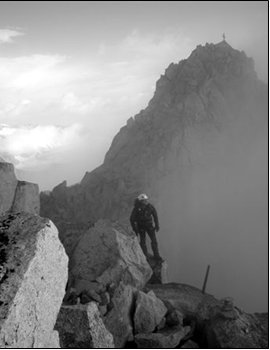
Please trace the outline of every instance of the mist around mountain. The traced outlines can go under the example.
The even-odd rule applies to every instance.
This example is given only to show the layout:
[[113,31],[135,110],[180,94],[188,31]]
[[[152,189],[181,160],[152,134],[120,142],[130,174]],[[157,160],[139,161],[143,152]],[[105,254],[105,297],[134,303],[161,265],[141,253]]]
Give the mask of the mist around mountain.
[[206,267],[209,263],[211,267],[207,290],[217,297],[232,296],[238,306],[249,312],[266,311],[268,298],[267,247],[268,236],[267,223],[267,180],[268,176],[267,165],[267,103],[268,99],[267,86],[257,78],[253,60],[244,53],[234,49],[224,40],[217,44],[199,45],[186,60],[170,65],[157,82],[155,94],[146,108],[130,119],[114,138],[102,165],[90,172],[86,173],[79,184],[68,187],[65,181],[58,185],[49,193],[41,193],[41,215],[51,218],[60,229],[60,236],[65,234],[64,224],[89,225],[102,218],[128,222],[134,199],[141,192],[147,193],[159,212],[161,232],[157,233],[162,256],[168,261],[169,280],[201,287]]

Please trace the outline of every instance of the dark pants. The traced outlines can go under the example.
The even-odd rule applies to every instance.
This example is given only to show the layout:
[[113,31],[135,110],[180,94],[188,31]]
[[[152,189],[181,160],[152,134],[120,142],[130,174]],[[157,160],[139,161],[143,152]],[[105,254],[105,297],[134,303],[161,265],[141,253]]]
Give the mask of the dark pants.
[[139,226],[138,228],[140,239],[140,245],[144,254],[147,256],[148,252],[147,254],[146,236],[146,232],[150,238],[152,250],[155,258],[159,258],[160,257],[158,247],[155,230],[153,226],[151,225],[148,225],[144,226]]

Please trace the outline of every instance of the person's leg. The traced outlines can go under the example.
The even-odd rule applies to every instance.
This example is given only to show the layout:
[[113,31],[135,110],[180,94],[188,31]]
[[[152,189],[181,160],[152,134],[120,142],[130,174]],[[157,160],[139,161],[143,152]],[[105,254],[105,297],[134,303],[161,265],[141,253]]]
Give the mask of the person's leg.
[[158,245],[156,237],[156,235],[154,227],[149,227],[147,230],[147,232],[151,240],[151,245],[154,256],[157,259],[161,259],[159,252]]
[[145,256],[147,256],[148,252],[147,253],[146,238],[146,234],[144,229],[140,228],[139,231],[140,241],[140,245]]

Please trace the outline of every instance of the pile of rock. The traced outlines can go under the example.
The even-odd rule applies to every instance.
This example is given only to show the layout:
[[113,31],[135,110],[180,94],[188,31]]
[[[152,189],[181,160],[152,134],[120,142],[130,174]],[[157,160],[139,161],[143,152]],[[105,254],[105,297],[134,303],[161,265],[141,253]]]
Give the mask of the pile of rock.
[[183,326],[183,315],[175,309],[168,310],[164,303],[157,297],[153,291],[147,293],[139,292],[136,301],[136,308],[134,318],[134,325],[135,341],[138,348],[174,348],[179,345],[181,341],[185,340],[191,331],[191,326]]
[[162,284],[150,284],[152,271],[142,252],[136,236],[128,234],[121,226],[102,220],[83,235],[76,247],[70,263],[70,279],[64,299],[68,273],[68,259],[64,249],[59,240],[57,230],[53,223],[36,215],[22,213],[8,214],[0,217],[0,348],[121,348],[131,346],[142,348],[263,348],[268,348],[268,330],[264,315],[250,315],[235,307],[231,299],[218,300],[194,287],[176,283]]
[[[121,225],[104,220],[100,220],[82,236],[77,245],[70,260],[70,278],[65,299],[57,320],[56,327],[59,333],[61,346],[66,347],[80,347],[84,346],[93,347],[110,347],[123,348],[128,344],[132,344],[137,347],[148,348],[174,348],[189,337],[193,329],[188,325],[184,325],[184,315],[172,305],[166,304],[150,290],[143,290],[147,286],[151,289],[151,282],[156,281],[162,283],[162,264],[156,262],[151,258],[147,261],[140,247],[137,237],[133,234],[128,233]],[[97,334],[98,323],[103,325],[100,327],[99,340],[94,340],[90,333]],[[155,271],[153,272],[149,262]]]
[[[115,347],[123,347],[126,342],[133,339],[133,321],[131,317],[134,301],[134,296],[137,291],[143,288],[152,275],[152,271],[141,249],[138,241],[135,235],[130,235],[118,224],[112,224],[108,221],[104,220],[100,220],[82,236],[78,243],[70,260],[69,269],[69,281],[67,293],[65,299],[65,304],[86,304],[90,302],[95,302],[106,327],[113,334]],[[63,306],[61,313],[70,312],[70,307],[68,310]]]

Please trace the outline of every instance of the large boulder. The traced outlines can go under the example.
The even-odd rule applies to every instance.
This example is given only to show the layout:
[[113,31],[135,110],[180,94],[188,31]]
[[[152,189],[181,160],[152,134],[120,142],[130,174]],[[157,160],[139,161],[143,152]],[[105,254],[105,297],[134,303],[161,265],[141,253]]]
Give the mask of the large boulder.
[[24,213],[22,214],[7,214],[1,217],[0,226],[1,237],[0,260],[1,267],[0,274],[0,301],[1,305],[0,314],[0,348],[49,348],[59,347],[58,335],[54,328],[55,322],[64,296],[68,273],[68,260],[63,247],[58,238],[58,233],[56,228],[50,220]]
[[145,290],[148,291],[153,290],[156,296],[164,302],[166,306],[179,310],[183,315],[184,318],[190,316],[198,316],[202,319],[207,319],[210,307],[212,307],[218,304],[220,302],[211,295],[204,293],[199,289],[195,287],[189,285],[177,283],[168,283],[166,284],[147,284]]
[[135,333],[149,333],[153,332],[163,319],[167,312],[167,308],[161,300],[157,298],[153,291],[148,292],[147,294],[139,291],[137,297],[136,304],[136,308],[134,318],[134,323]]
[[85,305],[63,305],[59,313],[55,327],[55,329],[59,332],[60,344],[61,348],[114,348],[114,343],[112,334],[105,327],[97,306],[93,301]]
[[150,278],[152,271],[141,249],[138,241],[135,235],[130,235],[120,226],[105,220],[99,220],[94,227],[90,228],[81,238],[76,247],[70,262],[70,272],[72,284],[76,284],[76,280],[83,280],[91,282],[97,282],[106,286],[112,283],[119,283],[121,280],[124,284],[133,286],[137,288],[142,288]]

